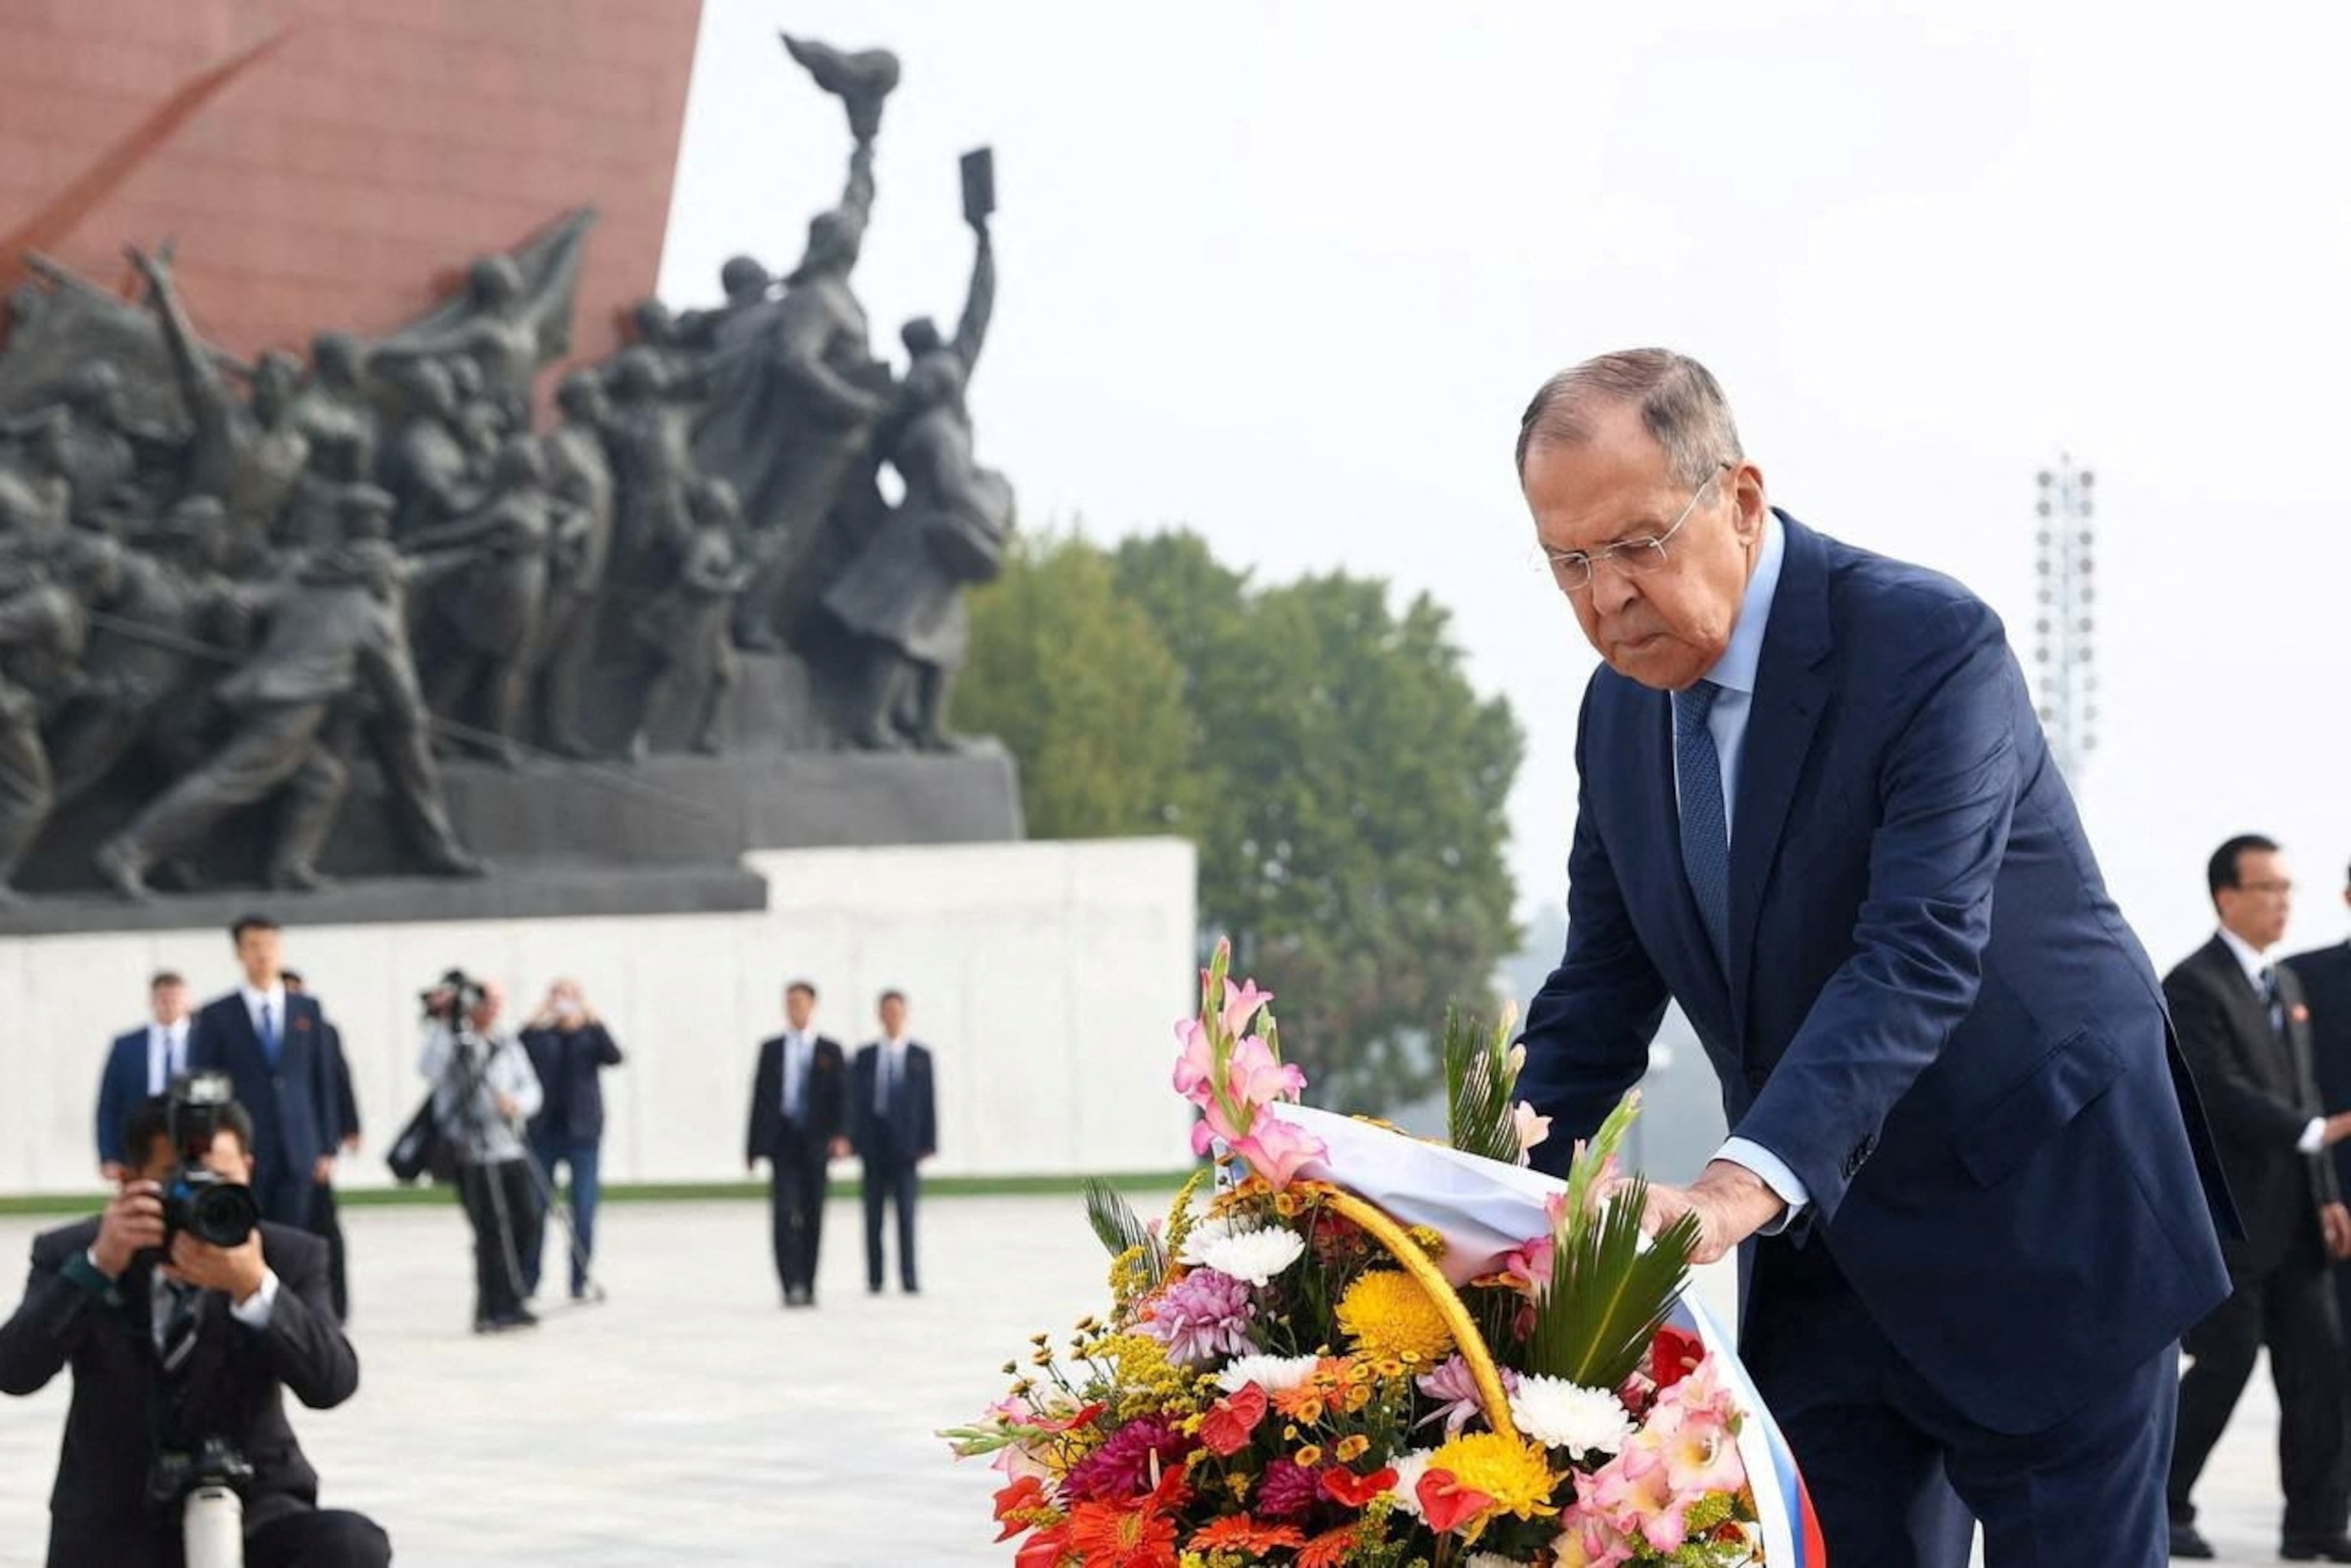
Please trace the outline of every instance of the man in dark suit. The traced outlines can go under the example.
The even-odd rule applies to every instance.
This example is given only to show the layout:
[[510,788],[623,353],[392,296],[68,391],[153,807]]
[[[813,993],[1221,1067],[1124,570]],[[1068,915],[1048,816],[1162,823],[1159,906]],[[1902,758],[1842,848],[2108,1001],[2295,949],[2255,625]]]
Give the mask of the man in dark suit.
[[1535,1161],[1555,1171],[1641,1076],[1668,998],[1680,1001],[1717,1071],[1732,1136],[1690,1186],[1650,1188],[1650,1225],[1695,1215],[1700,1261],[1740,1251],[1743,1354],[1801,1462],[1838,1564],[1955,1568],[1968,1561],[1970,1512],[1983,1523],[1989,1568],[2061,1562],[2155,1568],[2168,1559],[2163,1489],[2176,1393],[2176,1338],[2228,1293],[2214,1222],[2229,1210],[2192,1084],[2169,1045],[2157,976],[2106,893],[1998,618],[1956,582],[1820,536],[1770,506],[1714,378],[1687,357],[1652,349],[1608,356],[1552,378],[1521,420],[1518,467],[1550,573],[1604,663],[1583,696],[1564,955],[1529,1009],[1521,1092],[1555,1123]]
[[321,1011],[316,999],[289,992],[283,983],[280,926],[269,917],[251,914],[235,922],[230,934],[245,981],[236,990],[207,1003],[196,1016],[189,1045],[190,1069],[227,1072],[254,1123],[255,1191],[265,1217],[278,1224],[307,1229],[311,1222],[316,1187],[331,1179],[340,1120],[334,1071]]
[[905,1032],[907,1004],[904,994],[894,989],[883,992],[877,1008],[883,1038],[861,1048],[855,1059],[850,1092],[853,1145],[862,1161],[867,1270],[870,1293],[879,1294],[884,1286],[883,1223],[885,1204],[896,1207],[900,1281],[905,1293],[916,1293],[915,1212],[919,1197],[919,1164],[935,1154],[936,1143],[933,1063],[930,1050],[910,1039]]
[[827,1184],[827,1161],[849,1154],[849,1068],[841,1045],[817,1033],[812,1023],[819,993],[810,982],[796,979],[785,990],[786,1031],[760,1045],[751,1101],[746,1157],[747,1171],[765,1157],[770,1169],[773,1250],[787,1307],[812,1306]]
[[106,1180],[118,1184],[129,1176],[132,1162],[123,1147],[123,1131],[131,1112],[146,1099],[163,1092],[173,1077],[185,1071],[190,1024],[187,984],[178,973],[162,970],[151,979],[151,1020],[117,1037],[110,1045],[99,1092],[95,1127],[100,1173]]
[[[180,1508],[150,1506],[147,1490],[159,1450],[192,1454],[210,1437],[227,1441],[255,1469],[244,1490],[245,1563],[251,1568],[381,1568],[392,1559],[384,1531],[360,1514],[317,1509],[318,1479],[285,1417],[283,1391],[317,1410],[348,1400],[358,1385],[358,1360],[329,1312],[323,1246],[312,1236],[264,1222],[241,1247],[219,1249],[181,1233],[166,1247],[160,1189],[178,1163],[162,1100],[136,1110],[126,1135],[139,1167],[101,1217],[37,1237],[25,1300],[0,1331],[0,1393],[32,1395],[69,1367],[74,1384],[51,1505],[50,1568],[180,1568]],[[233,1105],[204,1161],[221,1176],[240,1182],[250,1169],[248,1118]]]
[[[308,1228],[329,1245],[330,1293],[339,1323],[348,1323],[350,1316],[346,1241],[340,1222],[340,1209],[330,1171],[329,1177],[319,1182],[312,1190]],[[351,1073],[338,1028],[322,1012],[320,1024],[326,1047],[326,1060],[333,1082],[334,1130],[340,1151],[348,1155],[360,1148],[362,1133]],[[290,968],[281,971],[281,980],[288,996],[308,997],[307,984],[299,973]]]
[[[2301,985],[2310,1014],[2309,1028],[2316,1080],[2322,1106],[2351,1108],[2351,942],[2339,942],[2288,958],[2285,963]],[[2351,1265],[2338,1264],[2330,1270],[2336,1296],[2338,1322],[2351,1339]],[[2332,1143],[2331,1155],[2339,1190],[2351,1195],[2351,1138]],[[2347,880],[2344,900],[2351,904],[2351,880]]]
[[2220,924],[2215,937],[2165,977],[2164,987],[2179,1042],[2199,1087],[2244,1234],[2221,1243],[2233,1288],[2229,1298],[2184,1336],[2189,1364],[2179,1389],[2177,1437],[2168,1485],[2174,1558],[2210,1559],[2214,1552],[2194,1526],[2190,1493],[2265,1344],[2281,1406],[2279,1454],[2285,1500],[2283,1556],[2290,1561],[2351,1562],[2351,1385],[2327,1272],[2330,1260],[2351,1256],[2351,1220],[2325,1149],[2351,1135],[2351,1115],[2325,1116],[2314,1073],[2307,1008],[2296,976],[2268,959],[2286,925],[2292,885],[2278,844],[2260,835],[2241,835],[2223,843],[2208,863],[2208,884]]

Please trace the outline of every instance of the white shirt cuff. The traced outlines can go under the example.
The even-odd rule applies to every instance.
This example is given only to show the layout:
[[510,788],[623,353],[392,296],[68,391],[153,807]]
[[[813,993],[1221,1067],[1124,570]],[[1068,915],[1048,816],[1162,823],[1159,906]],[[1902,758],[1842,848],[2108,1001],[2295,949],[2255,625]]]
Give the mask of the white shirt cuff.
[[2312,1118],[2298,1141],[2296,1146],[2298,1152],[2306,1155],[2316,1155],[2324,1151],[2325,1144],[2325,1118]]
[[1734,1136],[1728,1138],[1713,1157],[1743,1166],[1762,1180],[1787,1206],[1781,1215],[1756,1233],[1768,1236],[1780,1234],[1794,1222],[1810,1202],[1809,1190],[1786,1164],[1769,1150],[1751,1141]]
[[274,1270],[266,1270],[262,1283],[256,1292],[244,1302],[232,1304],[231,1314],[235,1321],[256,1331],[266,1330],[272,1319],[279,1288],[279,1281]]

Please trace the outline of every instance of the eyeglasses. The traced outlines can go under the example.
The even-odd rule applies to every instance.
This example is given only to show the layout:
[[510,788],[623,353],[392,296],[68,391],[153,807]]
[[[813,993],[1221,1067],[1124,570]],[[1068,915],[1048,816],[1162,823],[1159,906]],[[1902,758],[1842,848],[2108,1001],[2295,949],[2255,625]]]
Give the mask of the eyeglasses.
[[1686,507],[1665,531],[1657,536],[1623,539],[1596,551],[1556,551],[1538,546],[1560,591],[1573,595],[1589,587],[1596,566],[1604,562],[1627,577],[1651,574],[1667,562],[1666,544],[1682,528],[1704,494],[1730,465],[1726,460],[1696,489]]

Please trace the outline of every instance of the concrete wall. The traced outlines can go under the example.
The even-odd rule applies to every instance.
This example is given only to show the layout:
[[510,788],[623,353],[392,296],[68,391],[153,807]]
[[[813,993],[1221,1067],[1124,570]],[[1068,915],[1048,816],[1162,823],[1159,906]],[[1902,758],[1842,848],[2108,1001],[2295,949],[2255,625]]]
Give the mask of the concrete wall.
[[[771,885],[768,909],[731,914],[315,927],[300,924],[298,900],[282,904],[288,963],[303,971],[346,1039],[369,1142],[340,1178],[350,1186],[382,1185],[381,1148],[417,1103],[415,993],[453,964],[503,980],[527,1012],[558,975],[580,977],[630,1058],[608,1075],[607,1181],[683,1181],[738,1176],[755,1045],[779,1026],[782,984],[805,976],[823,990],[820,1026],[851,1045],[872,1037],[873,997],[891,985],[909,993],[913,1032],[938,1052],[941,1174],[1171,1170],[1187,1159],[1187,1113],[1169,1087],[1174,1021],[1194,1003],[1194,852],[1180,841],[1126,841],[758,852],[746,859]],[[91,1115],[106,1040],[141,1018],[148,974],[177,967],[205,998],[236,983],[225,933],[208,929],[0,938],[0,1193],[88,1190],[96,1179]]]

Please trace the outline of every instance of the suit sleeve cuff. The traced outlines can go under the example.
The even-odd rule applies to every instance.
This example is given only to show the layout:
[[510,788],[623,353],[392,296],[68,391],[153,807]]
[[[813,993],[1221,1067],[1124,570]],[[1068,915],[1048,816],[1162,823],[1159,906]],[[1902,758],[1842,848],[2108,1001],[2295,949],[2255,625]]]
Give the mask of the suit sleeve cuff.
[[256,1292],[243,1302],[231,1304],[231,1315],[235,1321],[256,1331],[266,1330],[271,1322],[279,1291],[279,1280],[274,1270],[266,1270],[262,1283]]
[[1757,1233],[1762,1235],[1778,1235],[1795,1223],[1811,1202],[1808,1188],[1783,1160],[1757,1143],[1736,1136],[1727,1139],[1713,1157],[1740,1166],[1762,1180],[1787,1206],[1781,1215]]
[[2312,1118],[2296,1143],[2297,1152],[2306,1155],[2313,1155],[2323,1152],[2325,1145],[2325,1119],[2322,1118]]

